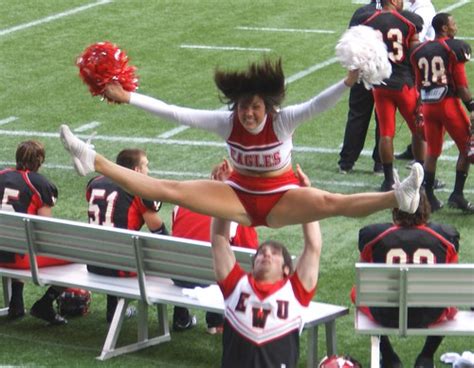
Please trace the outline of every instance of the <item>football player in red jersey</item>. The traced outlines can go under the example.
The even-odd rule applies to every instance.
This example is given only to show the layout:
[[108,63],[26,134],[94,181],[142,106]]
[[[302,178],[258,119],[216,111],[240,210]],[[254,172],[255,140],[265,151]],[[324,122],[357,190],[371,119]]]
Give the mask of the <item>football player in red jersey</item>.
[[[392,213],[393,223],[373,224],[362,228],[359,233],[360,262],[395,264],[393,263],[437,264],[458,262],[459,234],[457,230],[448,225],[429,222],[430,206],[426,196],[422,190],[419,207],[414,214],[408,214],[395,208]],[[442,320],[454,318],[457,308],[410,308],[408,314],[408,326],[422,328]],[[372,319],[387,327],[398,328],[399,308],[385,307],[361,307],[361,311],[365,313]],[[419,368],[434,368],[433,357],[443,338],[442,336],[427,336],[424,347],[417,358],[414,367]],[[380,347],[382,358],[382,367],[402,367],[400,359],[393,349],[387,336],[382,336]],[[355,292],[353,288],[352,299],[355,302]]]
[[[52,216],[52,208],[55,204],[58,196],[58,191],[55,185],[50,182],[38,172],[45,159],[45,152],[44,145],[38,141],[30,140],[19,144],[16,151],[16,168],[7,169],[0,171],[0,210],[50,217]],[[54,310],[53,303],[59,296],[64,289],[51,285],[40,300],[33,305],[30,311],[31,315],[44,320],[54,325],[64,324],[68,322]],[[9,302],[8,319],[18,319],[25,315],[23,296],[23,282],[13,278],[11,288],[12,295]],[[0,266],[25,269],[30,267],[30,260],[28,255],[0,251]],[[38,256],[36,260],[39,267],[70,263],[62,260]]]
[[380,32],[387,47],[389,60],[392,66],[392,74],[380,85],[374,87],[373,92],[377,114],[379,121],[380,139],[379,143],[380,157],[383,165],[384,175],[384,180],[381,186],[382,191],[390,191],[394,183],[393,172],[393,139],[395,135],[396,115],[397,109],[401,113],[412,133],[412,145],[415,158],[421,164],[425,158],[426,145],[423,138],[422,132],[417,130],[416,123],[417,91],[415,87],[409,56],[410,49],[419,43],[418,34],[421,30],[423,25],[423,19],[416,14],[403,10],[403,0],[382,0],[382,10],[371,13],[366,13],[361,15],[357,23],[369,26]]
[[[230,222],[214,218],[211,228],[211,240],[215,274],[225,300],[225,311],[224,330],[222,342],[223,350],[221,366],[227,368],[247,367],[251,368],[264,367],[296,367],[299,354],[299,336],[304,325],[303,315],[315,292],[318,278],[322,241],[318,221],[302,225],[304,236],[304,248],[294,271],[291,256],[283,245],[274,241],[266,241],[260,245],[254,257],[252,271],[247,275],[236,260],[230,245]],[[310,186],[309,181],[298,166],[297,173],[303,186]]]
[[[179,237],[204,241],[210,241],[210,235],[211,217],[194,212],[184,207],[176,206],[173,211],[172,220],[172,226],[171,235]],[[257,249],[258,245],[258,235],[254,227],[242,226],[232,221],[230,228],[230,244],[234,246]],[[173,328],[176,332],[191,328],[196,322],[195,316],[191,316],[187,308],[175,306],[173,316]],[[211,334],[221,333],[223,328],[223,318],[221,314],[210,312],[206,312],[207,331]],[[226,180],[231,174],[233,170],[228,161],[224,159],[223,162],[213,168],[210,179],[222,181]],[[189,287],[202,286],[187,282],[174,280],[175,284],[185,287]]]
[[[132,230],[140,230],[145,223],[149,230],[154,233],[167,235],[166,227],[164,223],[157,213],[161,207],[161,203],[144,199],[130,194],[108,178],[103,176],[99,176],[90,180],[87,186],[86,193],[86,198],[89,204],[88,211],[89,223],[100,225]],[[138,149],[124,149],[117,155],[116,163],[121,166],[140,173],[144,175],[148,175],[148,159],[145,151]],[[106,276],[123,277],[133,277],[137,274],[121,271],[113,270],[91,265],[87,266],[88,271]],[[106,318],[107,322],[111,322],[115,311],[118,299],[115,296],[107,295],[107,303]]]
[[[420,91],[420,98],[424,119],[424,129],[428,147],[427,157],[424,164],[425,174],[425,188],[433,212],[439,209],[443,206],[434,194],[433,188],[435,177],[437,160],[442,151],[443,139],[445,131],[451,136],[459,151],[456,167],[456,176],[454,189],[448,200],[448,205],[474,214],[474,206],[464,196],[463,191],[468,174],[470,163],[468,159],[468,146],[471,134],[471,128],[474,121],[474,103],[468,85],[465,69],[465,63],[470,59],[471,47],[463,41],[453,38],[458,30],[453,16],[447,13],[439,13],[434,17],[432,22],[436,35],[435,40],[423,43],[414,50],[411,57],[416,76],[417,86]],[[470,114],[469,118],[460,102],[463,101]]]
[[83,175],[95,170],[109,177],[128,191],[141,197],[173,203],[206,215],[227,219],[244,225],[278,227],[292,224],[305,223],[333,216],[361,217],[386,208],[399,207],[411,212],[417,207],[423,172],[421,165],[414,165],[410,176],[392,191],[384,193],[335,194],[314,188],[300,188],[298,179],[293,170],[291,159],[292,147],[292,134],[299,125],[335,104],[345,90],[358,80],[358,71],[349,71],[346,78],[330,87],[319,95],[301,104],[278,108],[285,96],[285,80],[280,59],[274,63],[265,59],[263,63],[252,63],[247,70],[234,72],[215,71],[216,84],[231,107],[231,111],[213,110],[201,110],[179,107],[140,94],[126,92],[120,85],[109,84],[106,92],[110,99],[134,104],[176,122],[212,131],[226,139],[230,161],[235,170],[225,182],[207,180],[179,181],[155,179],[136,173],[114,164],[95,152],[91,146],[75,137],[67,125],[62,125],[60,135],[65,148],[73,157],[75,166],[79,174]]

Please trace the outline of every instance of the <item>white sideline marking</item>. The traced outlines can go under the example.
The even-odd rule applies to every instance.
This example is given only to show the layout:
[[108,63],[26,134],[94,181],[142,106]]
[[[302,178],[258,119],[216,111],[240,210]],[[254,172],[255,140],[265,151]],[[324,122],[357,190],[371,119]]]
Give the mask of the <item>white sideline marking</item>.
[[156,137],[160,138],[164,138],[163,139],[169,138],[180,133],[181,132],[186,130],[190,128],[187,126],[179,126],[175,128],[161,134]]
[[[161,177],[173,177],[193,179],[209,179],[209,172],[196,172],[174,171],[154,170],[150,170],[149,173]],[[376,186],[372,183],[358,181],[347,181],[321,180],[310,178],[311,182],[327,188],[333,186],[344,187],[351,188],[349,187],[368,188]],[[66,165],[45,163],[41,166],[48,169],[66,170],[71,171],[75,170],[72,166]],[[4,161],[0,161],[0,166],[7,167],[15,166],[15,162]],[[443,188],[435,191],[440,192],[451,193],[453,189],[447,188]],[[474,189],[464,189],[464,193],[474,193]]]
[[456,37],[457,39],[464,40],[474,40],[474,37]]
[[260,27],[236,26],[235,29],[242,30],[257,31],[278,32],[287,32],[308,33],[330,34],[332,34],[336,32],[331,30],[313,29],[304,29],[286,28],[282,28]]
[[449,12],[460,7],[465,5],[471,2],[471,0],[460,0],[462,1],[458,1],[458,2],[451,5],[438,11],[438,13],[441,12]]
[[270,52],[271,50],[272,49],[266,48],[246,48],[242,47],[222,46],[218,46],[196,45],[182,44],[181,43],[180,48],[199,49],[218,50],[239,51],[251,51],[266,52]]
[[[226,144],[224,142],[216,141],[206,141],[178,140],[166,139],[151,137],[134,137],[114,136],[96,135],[93,141],[118,142],[140,144],[150,143],[150,144],[173,145],[210,147],[225,148]],[[9,136],[31,137],[31,136],[51,138],[59,138],[59,134],[57,133],[33,131],[7,130],[0,130],[0,135]],[[317,153],[338,154],[340,150],[336,148],[328,148],[308,146],[295,146],[293,149],[294,152],[307,153]],[[457,156],[446,156],[442,155],[438,160],[447,161],[457,161]],[[363,150],[361,153],[362,156],[372,156],[372,151]],[[79,133],[78,137],[84,139],[88,139],[89,135],[80,135]]]
[[82,11],[87,10],[93,7],[103,5],[112,2],[112,0],[98,0],[97,2],[75,8],[71,9],[67,11],[63,12],[34,21],[9,28],[0,31],[0,36],[2,36],[18,31],[33,27],[34,26],[50,22],[60,18],[68,16]]
[[18,120],[18,117],[12,116],[9,117],[1,120],[0,121],[0,126],[3,125],[5,125],[11,122]]
[[95,121],[88,123],[78,127],[74,129],[74,132],[82,132],[93,129],[101,125],[101,123],[96,121]]

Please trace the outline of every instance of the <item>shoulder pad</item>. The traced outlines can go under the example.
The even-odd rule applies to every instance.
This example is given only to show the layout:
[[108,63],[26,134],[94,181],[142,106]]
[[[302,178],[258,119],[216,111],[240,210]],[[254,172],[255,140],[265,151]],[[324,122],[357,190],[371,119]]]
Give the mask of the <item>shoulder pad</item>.
[[408,20],[415,25],[416,29],[417,32],[421,32],[421,31],[423,28],[424,22],[422,17],[415,13],[410,11],[409,11],[404,10],[399,13]]
[[449,46],[456,56],[458,62],[464,62],[462,63],[469,61],[471,56],[471,46],[467,43],[461,40],[457,39],[447,39],[445,43]]
[[431,223],[430,222],[427,226],[442,236],[447,240],[452,243],[455,247],[456,251],[458,251],[459,247],[459,243],[460,235],[458,231],[452,226],[447,224]]
[[373,240],[374,239],[379,235],[392,226],[394,226],[390,223],[386,223],[380,224],[372,224],[364,227],[360,229],[359,234],[359,251],[362,252],[366,244]]

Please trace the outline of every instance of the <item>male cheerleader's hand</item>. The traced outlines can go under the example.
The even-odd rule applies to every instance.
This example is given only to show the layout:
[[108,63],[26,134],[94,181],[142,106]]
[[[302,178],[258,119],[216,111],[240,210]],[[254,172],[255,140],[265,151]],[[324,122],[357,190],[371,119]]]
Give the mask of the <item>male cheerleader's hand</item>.
[[308,177],[302,170],[299,164],[296,164],[296,174],[300,182],[300,186],[303,187],[311,187],[311,183]]
[[224,158],[222,162],[214,167],[211,172],[211,178],[212,180],[223,181],[227,180],[229,178],[233,171],[233,169],[228,160]]
[[112,83],[108,83],[105,87],[104,94],[107,99],[119,103],[129,103],[130,99],[130,92],[126,91],[119,82],[112,82]]

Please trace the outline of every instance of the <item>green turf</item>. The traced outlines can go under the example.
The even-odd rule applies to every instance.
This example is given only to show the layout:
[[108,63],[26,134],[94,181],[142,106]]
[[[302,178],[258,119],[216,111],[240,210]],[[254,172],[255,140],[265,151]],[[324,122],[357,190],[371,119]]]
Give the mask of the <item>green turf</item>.
[[[140,91],[176,104],[212,109],[221,107],[211,78],[216,66],[228,68],[241,67],[262,57],[262,52],[181,49],[180,44],[271,48],[270,56],[283,58],[286,76],[290,77],[334,56],[334,47],[356,6],[348,0],[319,1],[259,0],[200,0],[118,0],[51,21],[17,31],[2,31],[88,4],[87,0],[3,0],[0,15],[0,72],[2,84],[0,88],[0,121],[12,116],[18,119],[0,127],[0,166],[11,166],[17,144],[25,139],[38,138],[46,144],[48,164],[40,171],[58,186],[60,194],[54,213],[57,217],[85,221],[87,209],[84,192],[88,178],[80,178],[72,171],[69,160],[55,135],[60,124],[66,121],[74,128],[93,121],[102,123],[96,130],[99,136],[118,137],[116,141],[96,139],[96,148],[113,159],[121,148],[133,146],[146,148],[154,175],[173,178],[193,178],[205,176],[225,154],[224,148],[201,145],[130,142],[131,138],[155,138],[176,126],[129,106],[110,105],[90,96],[78,77],[74,61],[84,48],[93,42],[107,40],[117,43],[126,50],[140,77]],[[194,330],[184,333],[172,333],[172,342],[100,363],[95,360],[106,334],[104,295],[94,295],[90,315],[72,320],[67,326],[52,329],[29,317],[12,324],[0,318],[0,365],[45,366],[102,366],[218,367],[221,353],[220,338],[205,334],[204,313],[198,313],[200,322]],[[352,175],[337,175],[338,148],[342,140],[347,111],[347,94],[336,107],[304,125],[295,133],[294,146],[329,149],[330,153],[294,152],[294,162],[299,162],[318,188],[344,193],[377,190],[382,178],[373,176],[370,156],[361,156]],[[390,220],[390,214],[386,212],[359,219],[334,218],[321,222],[324,244],[319,285],[316,300],[350,306],[348,294],[354,278],[353,264],[358,260],[357,245],[358,228],[370,223]],[[335,62],[288,85],[286,104],[303,101],[343,77],[345,71]],[[446,208],[434,215],[432,220],[455,225],[461,234],[460,262],[474,262],[473,217]],[[338,351],[355,356],[367,367],[369,359],[369,338],[354,334],[352,314],[337,321]],[[300,226],[292,226],[278,230],[258,229],[261,240],[273,238],[288,244],[294,255],[301,249],[302,239]],[[406,366],[411,366],[421,346],[423,338],[395,339],[395,346]],[[473,37],[472,24],[473,2],[468,3],[452,11],[456,18],[460,36]],[[438,194],[445,202],[454,183],[454,160],[440,160],[437,175],[447,183],[447,189]],[[239,30],[238,26],[333,30],[334,34],[267,32]],[[205,132],[189,129],[168,140],[220,143],[219,139]],[[438,352],[472,350],[474,339],[449,337],[444,341]],[[400,123],[395,141],[396,150],[401,151],[408,142],[408,128]],[[45,290],[29,284],[24,291],[28,307]],[[137,330],[132,320],[127,321],[121,338],[124,342],[133,340]],[[169,227],[172,205],[166,203],[160,213]],[[456,0],[435,0],[434,4],[438,10],[456,4]],[[306,338],[303,334],[300,366],[305,366]],[[466,186],[467,196],[474,200],[473,180],[469,179]],[[457,156],[456,147],[450,147],[443,154],[452,158]],[[395,162],[402,176],[406,176],[405,162]],[[371,151],[374,137],[372,131],[367,139],[366,150]],[[468,78],[474,82],[474,72],[471,62],[467,66]],[[324,329],[320,330],[321,351],[324,343]]]

